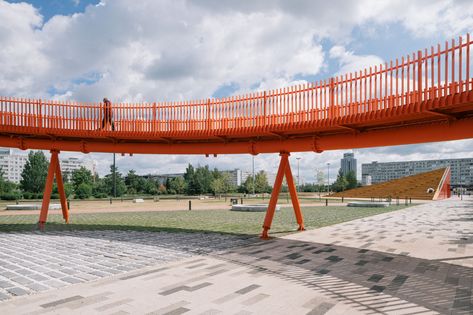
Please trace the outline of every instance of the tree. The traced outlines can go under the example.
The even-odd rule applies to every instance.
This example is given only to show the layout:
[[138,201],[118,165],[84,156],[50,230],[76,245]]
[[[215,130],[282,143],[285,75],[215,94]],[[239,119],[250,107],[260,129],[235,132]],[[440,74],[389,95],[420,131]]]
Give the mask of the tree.
[[196,187],[194,179],[195,175],[195,171],[193,166],[190,164],[188,164],[188,166],[184,175],[184,178],[187,185],[186,193],[189,195],[197,194],[196,193]]
[[30,151],[26,162],[23,170],[21,174],[22,180],[21,178],[20,185],[21,189],[25,192],[36,193],[42,193],[44,189],[48,170],[48,163],[44,154],[42,151]]
[[22,193],[17,190],[17,185],[14,183],[4,179],[4,174],[1,168],[0,169],[0,199],[9,200],[16,200],[21,198],[21,194]]
[[203,194],[212,192],[211,184],[214,178],[213,174],[207,165],[203,167],[200,166],[195,169],[189,164],[184,175],[185,182],[187,183],[187,188],[186,193],[191,195],[194,194]]
[[81,168],[77,169],[72,172],[72,184],[75,191],[78,189],[81,184],[86,184],[92,187],[93,178],[92,175],[91,171],[86,168],[82,166]]
[[4,179],[4,173],[2,169],[0,167],[0,194],[9,193],[13,191],[16,187],[15,183],[9,181]]
[[129,194],[133,194],[143,192],[145,184],[145,179],[142,177],[136,174],[135,170],[130,170],[126,176],[125,177],[125,183],[127,187],[127,191]]
[[106,198],[108,195],[109,197],[109,191],[110,193],[109,187],[107,187],[104,179],[102,179],[97,175],[95,175],[95,180],[93,184],[93,196],[96,198]]
[[195,171],[194,177],[195,193],[198,194],[204,194],[212,192],[211,185],[213,178],[208,166],[207,164],[206,166],[202,167],[198,167]]
[[332,190],[336,192],[345,191],[348,185],[348,182],[343,174],[341,168],[337,176],[337,180],[332,184]]
[[345,177],[347,181],[347,189],[352,189],[357,187],[357,180],[354,171],[349,171]]
[[216,195],[225,194],[235,190],[236,188],[233,184],[231,180],[230,174],[226,173],[219,173],[220,175],[212,181],[211,186],[212,192]]
[[256,174],[255,177],[255,192],[257,193],[261,193],[270,192],[271,190],[271,188],[269,184],[268,183],[267,176],[265,172],[265,171],[262,170]]
[[115,172],[116,193],[116,197],[122,196],[126,191],[127,188],[121,173],[119,172],[118,171],[116,167],[114,169],[113,165],[110,165],[110,173],[106,175],[103,181],[105,187],[108,195],[110,196],[114,196],[114,174]]
[[158,194],[166,194],[167,191],[165,186],[162,184],[160,184],[158,188]]
[[252,176],[248,176],[245,181],[243,185],[245,193],[253,193],[254,189],[254,183],[253,178]]
[[92,185],[84,182],[85,183],[81,183],[75,190],[75,197],[79,198],[80,199],[86,199],[91,197],[92,195]]
[[179,177],[175,177],[169,180],[169,182],[167,185],[168,193],[175,194],[184,194],[186,190],[186,183],[183,177],[177,176]]
[[145,194],[156,195],[157,193],[157,189],[156,182],[152,179],[150,178],[144,181],[143,191]]
[[316,184],[320,186],[324,186],[325,184],[325,176],[324,172],[318,169],[317,168],[315,177],[316,179]]

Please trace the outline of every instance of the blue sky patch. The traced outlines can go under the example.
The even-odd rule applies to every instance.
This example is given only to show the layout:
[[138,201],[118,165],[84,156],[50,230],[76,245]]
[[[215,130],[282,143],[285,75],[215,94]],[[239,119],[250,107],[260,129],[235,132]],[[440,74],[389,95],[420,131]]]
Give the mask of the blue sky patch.
[[40,12],[44,19],[44,22],[46,22],[51,18],[56,15],[71,15],[77,13],[84,12],[88,5],[95,5],[101,1],[99,0],[39,0],[7,0],[8,2],[13,3],[22,3],[20,2],[28,3],[34,6]]

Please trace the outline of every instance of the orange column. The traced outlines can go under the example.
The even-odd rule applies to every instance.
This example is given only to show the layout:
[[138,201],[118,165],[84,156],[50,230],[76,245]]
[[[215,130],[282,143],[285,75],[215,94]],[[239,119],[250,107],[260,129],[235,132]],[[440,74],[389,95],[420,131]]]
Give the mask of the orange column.
[[285,152],[280,152],[281,159],[278,171],[272,192],[271,197],[266,214],[264,222],[263,229],[261,236],[262,239],[269,239],[268,231],[271,227],[272,222],[279,194],[284,176],[285,170],[288,164],[288,159],[289,153]]
[[[69,215],[68,211],[66,195],[64,189],[63,181],[61,172],[60,163],[58,158],[56,158],[56,170],[55,168],[56,181],[60,198],[61,205],[63,217],[66,223],[69,223]],[[56,156],[58,153],[58,151],[56,151]]]
[[299,226],[298,230],[301,231],[305,230],[304,226],[303,217],[301,211],[299,202],[296,189],[293,178],[292,173],[290,166],[289,161],[287,161],[287,165],[285,170],[285,174],[289,191],[291,196],[291,199],[293,207],[297,222]]
[[44,224],[46,223],[49,207],[50,200],[52,189],[53,184],[54,176],[58,162],[58,151],[52,149],[51,154],[51,158],[47,176],[46,183],[43,195],[42,207],[41,209],[39,221],[38,223],[41,230],[44,228]]

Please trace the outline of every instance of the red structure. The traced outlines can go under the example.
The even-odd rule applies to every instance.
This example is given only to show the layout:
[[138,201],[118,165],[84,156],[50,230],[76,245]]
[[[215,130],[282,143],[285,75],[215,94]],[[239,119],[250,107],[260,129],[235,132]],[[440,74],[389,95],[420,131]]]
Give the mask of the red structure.
[[436,190],[436,191],[435,195],[433,199],[435,200],[446,199],[451,197],[451,169],[449,166],[445,171],[439,184]]
[[[101,104],[93,104],[23,99],[0,98],[0,145],[25,149],[40,149],[53,151],[48,178],[48,184],[55,174],[60,187],[60,171],[55,161],[59,151],[172,154],[238,154],[281,153],[281,163],[264,226],[263,237],[267,237],[283,174],[292,182],[288,158],[289,152],[311,151],[319,153],[325,150],[348,149],[473,138],[473,85],[470,50],[472,42],[468,34],[466,40],[462,38],[403,57],[394,61],[314,83],[226,98],[162,103],[131,104],[127,103],[113,104],[111,109],[114,128],[101,126],[109,110]],[[45,223],[50,192],[49,184],[46,186],[40,223]],[[304,228],[296,194],[294,190],[291,195],[299,226]],[[62,199],[63,211],[67,219],[67,210]]]

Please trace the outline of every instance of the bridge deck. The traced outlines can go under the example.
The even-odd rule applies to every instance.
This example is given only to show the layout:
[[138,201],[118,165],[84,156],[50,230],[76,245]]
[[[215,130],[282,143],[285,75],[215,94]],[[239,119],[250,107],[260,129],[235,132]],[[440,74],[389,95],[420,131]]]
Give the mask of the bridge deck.
[[[458,41],[446,42],[445,47],[421,51],[381,65],[314,83],[226,98],[178,102],[135,104],[121,103],[112,105],[113,131],[110,125],[101,129],[106,113],[103,104],[92,104],[5,98],[0,98],[0,144],[19,148],[56,149],[87,152],[95,151],[133,153],[177,153],[213,154],[220,153],[252,153],[290,151],[320,151],[324,150],[459,139],[473,137],[473,81],[470,48],[473,42],[468,34],[465,41],[460,37]],[[396,138],[379,140],[380,137]]]

